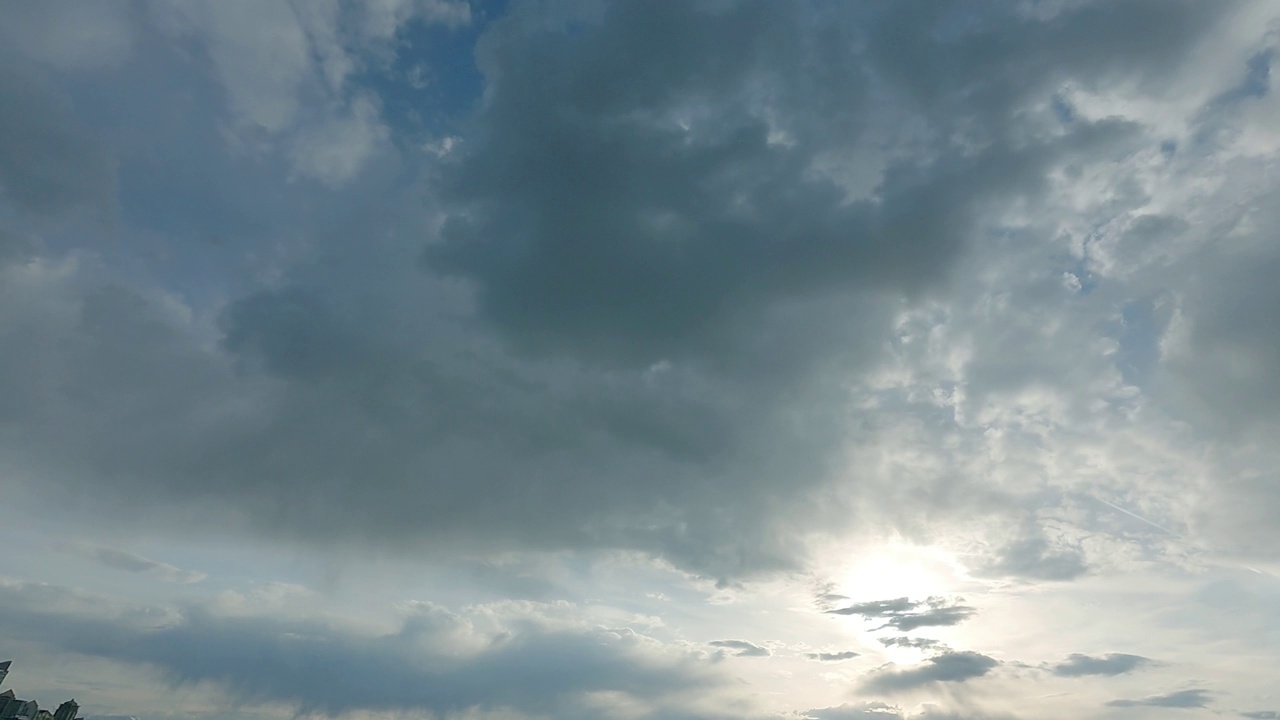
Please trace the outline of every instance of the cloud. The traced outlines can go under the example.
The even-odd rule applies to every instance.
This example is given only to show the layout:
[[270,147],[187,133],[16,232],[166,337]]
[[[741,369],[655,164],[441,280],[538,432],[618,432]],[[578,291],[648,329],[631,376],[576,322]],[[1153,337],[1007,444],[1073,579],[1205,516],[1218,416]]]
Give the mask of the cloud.
[[933,608],[923,612],[902,614],[889,618],[883,627],[891,627],[903,631],[909,631],[922,627],[954,626],[976,614],[976,609],[968,606],[957,605],[953,606]]
[[812,720],[855,720],[859,718],[881,720],[1012,720],[1013,716],[1002,714],[992,714],[982,713],[974,714],[949,712],[941,709],[934,705],[925,705],[921,712],[914,714],[907,714],[902,708],[882,702],[870,702],[859,704],[845,704],[835,707],[812,709],[806,712],[804,716]]
[[1075,653],[1068,656],[1065,661],[1052,666],[1052,672],[1056,675],[1063,677],[1076,677],[1094,675],[1102,675],[1113,676],[1130,672],[1137,668],[1150,663],[1150,659],[1136,655],[1117,653],[1111,653],[1101,656],[1091,656],[1083,654]]
[[1054,547],[1046,538],[1033,535],[1015,540],[1001,549],[996,559],[980,569],[979,574],[990,576],[1008,576],[1047,581],[1059,581],[1075,579],[1087,573],[1090,569],[1080,548],[1064,547]]
[[898,637],[880,638],[878,642],[887,647],[906,647],[927,650],[941,647],[945,647],[940,641],[926,638],[915,638],[903,636]]
[[1280,713],[1273,711],[1250,711],[1239,713],[1243,717],[1250,718],[1256,720],[1275,720],[1276,718],[1280,718]]
[[829,614],[850,615],[859,615],[865,618],[882,618],[888,621],[878,629],[890,627],[906,632],[923,627],[953,626],[976,614],[977,610],[968,606],[957,604],[947,604],[942,598],[929,598],[924,601],[912,601],[906,597],[896,599],[867,602],[827,611]]
[[361,30],[365,36],[384,40],[395,36],[396,32],[407,23],[414,20],[432,24],[437,23],[452,27],[464,25],[471,21],[471,6],[467,3],[448,0],[389,0],[365,6]]
[[226,94],[228,121],[225,134],[234,149],[255,153],[280,147],[293,166],[289,178],[312,178],[332,188],[344,185],[388,147],[390,131],[380,113],[379,103],[354,88],[353,78],[368,66],[391,62],[395,58],[397,34],[409,23],[439,24],[454,28],[469,22],[469,8],[465,3],[397,1],[373,3],[321,3],[267,7],[235,3],[213,6],[173,6],[156,3],[149,6],[148,21],[159,34],[176,44],[193,41],[203,48],[208,61],[207,72]]
[[311,38],[292,6],[259,7],[228,5],[205,6],[156,4],[150,8],[156,25],[176,39],[184,37],[195,39],[204,46],[213,74],[227,93],[228,104],[237,124],[273,133],[289,128],[299,115],[302,92],[313,79]]
[[[695,6],[624,3],[581,20],[592,30],[572,43],[545,23],[531,29],[512,17],[481,44],[481,62],[491,86],[473,151],[449,178],[448,191],[464,209],[444,225],[443,242],[427,249],[429,265],[476,281],[486,315],[522,344],[643,363],[729,351],[736,330],[754,327],[771,304],[840,286],[898,293],[938,283],[979,219],[978,209],[995,199],[1033,201],[1060,152],[1095,153],[1137,129],[1112,122],[1023,146],[997,141],[1006,114],[1073,74],[1084,83],[1127,65],[1137,73],[1160,74],[1156,64],[1177,54],[1175,39],[1194,35],[1203,17],[1189,4],[1163,13],[1138,2],[1104,14],[1111,30],[1148,28],[1158,39],[1140,49],[1103,46],[1085,31],[1105,13],[1093,4],[1077,5],[1040,24],[994,10],[983,20],[998,29],[935,44],[926,28],[944,21],[936,9],[821,16],[827,32],[807,46],[808,10],[757,3],[734,4],[713,15]],[[993,133],[964,156],[942,147],[925,160],[884,161],[877,201],[851,200],[836,180],[810,170],[822,154],[846,152],[898,106],[875,92],[876,76],[889,77],[938,125],[986,127]],[[983,79],[980,92],[963,93],[943,79],[955,73]],[[727,47],[753,49],[731,65],[714,61]],[[651,37],[663,37],[661,60],[635,65],[653,46]],[[982,57],[976,48],[993,48],[992,35],[1009,40],[994,55]],[[1080,48],[1104,48],[1108,61],[1089,58]],[[888,44],[878,39],[902,34],[910,40]],[[761,107],[758,97],[777,99]]]
[[349,107],[341,113],[299,131],[289,150],[295,172],[299,175],[316,179],[331,187],[337,187],[352,179],[372,156],[384,148],[389,139],[389,131],[381,122],[377,105],[367,97],[357,97],[350,102]]
[[[204,345],[181,302],[116,283],[94,286],[92,265],[12,268],[8,312],[0,318],[0,333],[8,337],[0,364],[10,368],[5,415],[27,414],[27,460],[78,486],[96,468],[111,467],[114,488],[151,488],[135,502],[99,483],[83,487],[120,514],[221,532],[233,527],[325,545],[348,541],[403,548],[434,536],[439,553],[461,546],[538,549],[624,547],[652,550],[684,565],[729,574],[795,562],[792,538],[758,531],[772,512],[763,495],[745,489],[775,476],[769,469],[807,461],[791,455],[760,456],[769,443],[744,444],[774,427],[772,417],[729,425],[730,395],[676,368],[647,375],[521,364],[493,350],[484,334],[419,314],[401,303],[403,291],[437,305],[450,299],[441,287],[423,283],[411,266],[379,260],[380,290],[372,295],[327,274],[299,278],[292,287],[255,294],[228,307],[223,347]],[[190,510],[193,494],[210,499],[227,510],[219,524],[178,516]],[[15,382],[33,361],[57,368],[62,379],[36,384]],[[711,512],[731,486],[743,494],[737,503]],[[796,452],[822,438],[791,435]],[[510,492],[510,477],[526,477],[526,493]],[[389,327],[405,322],[420,330],[396,336]],[[386,491],[370,494],[357,489],[372,480]],[[84,432],[81,440],[68,446],[57,438]],[[454,351],[470,345],[484,360]],[[443,332],[458,344],[437,344]],[[110,397],[133,397],[131,403],[112,403]],[[358,448],[343,438],[365,437]],[[75,345],[75,354],[53,356]]]
[[21,66],[2,63],[0,69],[0,136],[0,201],[21,212],[23,216],[46,221],[59,220],[79,210],[96,211],[99,218],[106,218],[114,208],[116,189],[115,161],[108,146],[95,137],[90,128],[80,122],[70,98],[39,81],[39,74],[20,72]]
[[[1194,2],[1074,3],[1029,15],[1013,4],[972,7],[963,23],[941,8],[621,3],[583,10],[524,6],[479,29],[474,116],[445,118],[458,148],[420,167],[404,157],[377,172],[371,154],[413,145],[389,115],[399,100],[376,84],[416,19],[460,28],[470,13],[461,5],[147,6],[118,52],[168,72],[153,86],[107,62],[86,82],[28,72],[3,88],[16,135],[0,180],[31,214],[113,202],[116,159],[131,242],[154,241],[157,251],[46,253],[2,278],[0,406],[6,482],[108,508],[94,522],[150,525],[206,535],[242,535],[354,554],[373,548],[417,557],[513,550],[637,550],[719,578],[804,566],[808,536],[865,521],[923,537],[963,518],[1017,516],[1078,477],[1044,463],[1085,452],[1074,445],[1036,454],[1033,444],[1134,436],[1116,431],[1134,402],[1117,378],[1110,336],[1097,336],[1121,296],[1152,300],[1153,279],[1085,298],[1062,281],[1134,271],[1152,242],[1194,222],[1136,224],[1113,239],[1109,217],[1142,206],[1145,174],[1168,167],[1161,144],[1176,132],[1138,115],[1147,102],[1212,86],[1182,60],[1232,15]],[[1244,362],[1239,384],[1265,383],[1266,346],[1212,319],[1234,317],[1219,281],[1188,285],[1176,304],[1190,334],[1223,332]],[[999,568],[1035,579],[1072,576],[1081,563],[1033,542],[1010,546]],[[1172,378],[1211,372],[1175,352],[1153,353],[1163,326],[1121,343],[1125,358],[1170,358]],[[973,611],[960,607],[887,617],[895,629],[959,623]],[[1273,531],[1249,499],[1271,487],[1264,477],[1233,492],[1261,540]],[[117,97],[159,112],[121,120]],[[344,193],[288,181],[294,174],[342,185]],[[93,251],[97,232],[54,243]],[[1069,123],[1048,109],[1055,99],[1073,105]],[[181,86],[187,105],[154,102]],[[1097,190],[1095,174],[1131,190]],[[1112,108],[1115,92],[1145,98]]]
[[[615,553],[653,557],[743,597],[742,577],[828,564],[812,550],[848,532],[992,551],[974,561],[972,573],[1034,585],[1110,573],[1123,563],[1193,563],[1216,552],[1249,564],[1277,548],[1277,399],[1276,94],[1266,81],[1275,3],[1166,0],[1029,3],[500,3],[342,2],[271,4],[102,3],[80,13],[59,2],[0,8],[0,494],[11,514],[46,506],[88,537],[181,537],[216,558],[226,538],[266,559],[279,549],[338,567],[392,555],[411,579],[437,562],[452,568],[441,593],[542,599],[585,594],[586,577],[493,565],[504,554],[564,553],[580,569]],[[457,670],[524,676],[641,661],[637,687],[610,680],[564,691],[647,696],[681,660],[605,638],[599,657],[581,647],[600,638],[590,628],[531,629],[506,608]],[[221,604],[78,627],[117,640],[134,661],[270,702],[294,702],[313,688],[298,678],[226,679],[161,645],[249,633]],[[275,616],[256,620],[263,656],[291,668],[290,644],[326,643],[370,662],[387,647],[404,702],[453,707],[427,691],[458,680],[463,704],[473,679],[418,665],[436,660],[371,631]],[[888,636],[971,622],[974,606],[825,598]],[[95,562],[165,578],[186,572],[117,551],[84,551]],[[949,652],[887,683],[982,669]],[[1113,672],[1128,661],[1088,656],[1053,664],[1053,673]],[[1169,533],[1087,504],[1091,495],[1130,509]],[[675,617],[692,590],[649,585],[627,596],[662,590]],[[704,614],[707,638],[753,635]],[[946,651],[925,639],[897,638],[884,646]],[[559,717],[571,710],[544,693],[530,702]],[[1034,589],[1009,602],[1037,604],[1060,589]],[[1072,644],[1033,651],[1062,659]],[[447,137],[449,153],[419,149]]]
[[735,656],[742,657],[767,657],[772,654],[768,649],[743,640],[721,640],[709,642],[708,645],[732,651]]
[[1130,707],[1143,706],[1169,708],[1201,708],[1206,707],[1211,698],[1209,691],[1202,689],[1188,689],[1167,694],[1151,696],[1140,700],[1120,699],[1110,701],[1107,705],[1115,707]]
[[342,714],[355,710],[451,713],[467,710],[513,708],[526,713],[547,713],[575,717],[576,703],[587,693],[606,690],[649,701],[694,688],[708,690],[720,682],[690,657],[671,652],[652,640],[626,629],[592,628],[545,618],[518,606],[483,609],[473,615],[456,614],[428,604],[414,607],[396,630],[380,634],[319,619],[301,619],[275,615],[219,614],[206,607],[115,613],[88,599],[76,608],[45,603],[42,597],[69,595],[66,589],[7,583],[0,586],[0,628],[10,637],[21,637],[59,650],[154,667],[172,684],[213,683],[238,700],[250,703],[284,703],[305,713]]
[[935,683],[961,683],[985,675],[1001,664],[993,658],[971,651],[950,651],[928,659],[921,665],[904,670],[879,670],[868,676],[861,685],[864,690],[879,692],[898,692],[913,689]]
[[866,617],[889,617],[910,611],[923,603],[912,601],[907,597],[895,598],[897,599],[864,602],[828,611],[832,614],[847,615],[860,615]]
[[129,5],[118,3],[97,3],[87,8],[74,8],[71,4],[54,2],[8,8],[0,35],[9,48],[54,68],[67,71],[83,71],[118,64],[127,56],[133,45],[137,31],[131,22]]
[[854,658],[860,656],[860,653],[853,651],[842,651],[844,652],[826,653],[806,653],[805,657],[812,660],[823,662],[838,662]]
[[114,569],[134,573],[151,573],[167,581],[187,584],[201,582],[208,576],[204,573],[180,569],[171,565],[155,561],[127,551],[77,542],[58,544],[58,550],[93,561]]
[[876,718],[880,720],[901,720],[903,716],[899,708],[880,702],[872,702],[861,704],[846,704],[835,707],[808,710],[805,716],[814,720],[850,720],[856,718]]

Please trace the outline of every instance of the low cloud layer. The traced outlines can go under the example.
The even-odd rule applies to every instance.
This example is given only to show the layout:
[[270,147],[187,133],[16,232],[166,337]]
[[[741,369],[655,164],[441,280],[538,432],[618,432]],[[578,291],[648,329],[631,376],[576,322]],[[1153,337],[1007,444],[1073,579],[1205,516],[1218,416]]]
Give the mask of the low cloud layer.
[[891,669],[881,670],[874,673],[862,683],[863,689],[874,692],[898,692],[911,690],[936,683],[961,683],[986,675],[1000,665],[999,661],[979,653],[968,651],[950,651],[928,659],[921,665],[903,670]]
[[208,575],[197,571],[184,570],[165,563],[158,562],[136,554],[117,549],[81,543],[62,543],[58,547],[63,552],[81,557],[120,571],[136,573],[150,573],[169,581],[180,583],[195,583],[204,580]]
[[1127,673],[1151,662],[1148,658],[1135,655],[1119,653],[1111,653],[1101,656],[1091,656],[1077,653],[1071,655],[1064,661],[1053,665],[1051,669],[1054,674],[1063,677],[1077,677],[1093,675],[1101,675],[1112,676]]
[[1016,720],[1015,716],[1004,714],[994,714],[978,712],[953,712],[940,709],[932,705],[926,706],[921,712],[913,714],[905,712],[899,707],[878,701],[860,704],[846,704],[834,707],[814,709],[808,711],[804,717],[814,720],[976,720]]
[[30,641],[38,640],[62,651],[154,668],[172,684],[213,683],[241,702],[279,702],[303,712],[337,715],[356,710],[452,713],[473,709],[518,708],[576,718],[577,702],[587,693],[605,691],[652,699],[693,689],[714,687],[719,681],[691,657],[680,655],[628,630],[584,627],[544,617],[516,605],[506,616],[489,612],[471,618],[424,605],[407,615],[396,630],[381,635],[316,619],[293,619],[271,615],[231,614],[194,604],[180,609],[137,609],[111,614],[92,598],[77,596],[62,588],[11,584],[0,586],[0,633]]
[[1206,707],[1212,698],[1212,693],[1204,689],[1197,688],[1150,696],[1142,699],[1119,699],[1111,701],[1108,705],[1114,707],[1141,707],[1178,708],[1201,708]]

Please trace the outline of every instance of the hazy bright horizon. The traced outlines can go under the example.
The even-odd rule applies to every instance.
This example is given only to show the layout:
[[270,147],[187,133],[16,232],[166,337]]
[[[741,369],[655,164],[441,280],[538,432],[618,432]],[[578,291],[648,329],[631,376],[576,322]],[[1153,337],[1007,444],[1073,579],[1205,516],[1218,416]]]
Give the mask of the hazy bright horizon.
[[1280,718],[1280,105],[1270,72],[1280,50],[1280,0],[633,0],[130,0],[10,2],[0,5],[0,660],[15,660],[3,688],[50,709],[74,696],[85,716],[164,720],[421,719],[456,720],[988,720]]

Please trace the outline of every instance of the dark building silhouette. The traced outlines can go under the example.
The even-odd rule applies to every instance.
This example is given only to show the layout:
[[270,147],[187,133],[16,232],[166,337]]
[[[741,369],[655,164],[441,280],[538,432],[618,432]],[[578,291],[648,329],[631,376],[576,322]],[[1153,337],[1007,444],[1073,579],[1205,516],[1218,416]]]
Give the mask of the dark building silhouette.
[[8,701],[5,708],[0,714],[0,720],[34,720],[39,711],[38,703],[33,700],[26,701],[14,698]]
[[[0,693],[0,720],[84,720],[77,717],[79,706],[77,702],[73,699],[62,703],[55,712],[51,713],[47,710],[41,710],[35,700],[23,700],[16,698],[15,693],[10,689]],[[0,665],[0,681],[4,680],[8,673],[11,665],[11,661],[2,661]]]
[[53,720],[75,720],[79,707],[75,700],[71,699],[61,704],[52,716]]

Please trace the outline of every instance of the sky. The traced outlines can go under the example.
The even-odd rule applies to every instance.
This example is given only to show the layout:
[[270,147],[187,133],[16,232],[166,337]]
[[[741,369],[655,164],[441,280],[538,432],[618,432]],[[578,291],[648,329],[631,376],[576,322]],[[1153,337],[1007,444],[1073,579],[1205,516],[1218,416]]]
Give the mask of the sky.
[[849,720],[1280,719],[1280,106],[1270,75],[1280,49],[1280,0],[630,1],[482,0],[50,0],[0,3],[0,658],[15,661],[4,686],[49,708],[73,696],[87,717],[151,720]]

